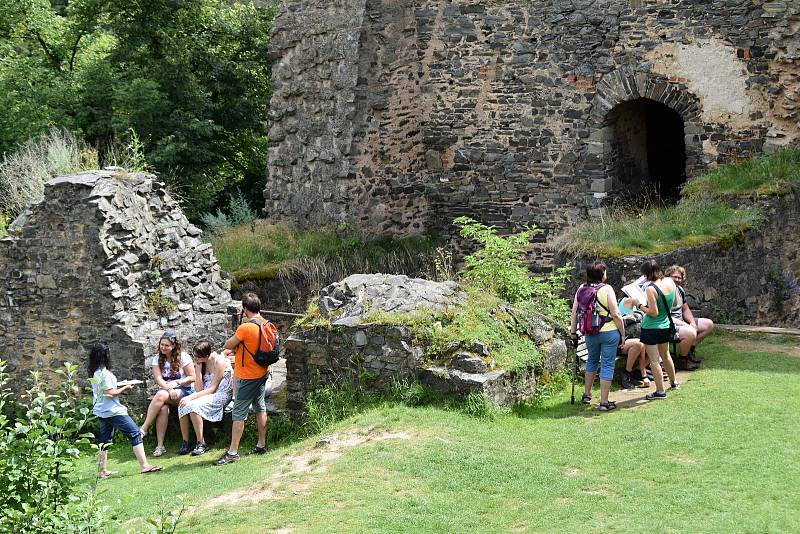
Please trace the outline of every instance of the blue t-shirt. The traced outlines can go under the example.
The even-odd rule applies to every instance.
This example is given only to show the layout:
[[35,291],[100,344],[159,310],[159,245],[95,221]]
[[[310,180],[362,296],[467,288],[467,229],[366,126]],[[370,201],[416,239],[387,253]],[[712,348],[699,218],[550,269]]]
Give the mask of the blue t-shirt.
[[117,380],[114,374],[104,367],[96,370],[93,376],[95,380],[92,382],[93,398],[93,412],[97,417],[107,418],[119,415],[128,415],[128,410],[120,401],[118,397],[111,397],[105,394],[106,390],[117,388]]

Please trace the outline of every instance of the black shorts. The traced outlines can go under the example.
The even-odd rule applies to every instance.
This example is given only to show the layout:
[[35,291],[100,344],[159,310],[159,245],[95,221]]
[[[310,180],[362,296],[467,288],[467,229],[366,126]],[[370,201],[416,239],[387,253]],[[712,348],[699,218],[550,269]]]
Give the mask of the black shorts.
[[671,338],[669,329],[655,329],[641,328],[640,341],[646,345],[657,345],[670,342]]

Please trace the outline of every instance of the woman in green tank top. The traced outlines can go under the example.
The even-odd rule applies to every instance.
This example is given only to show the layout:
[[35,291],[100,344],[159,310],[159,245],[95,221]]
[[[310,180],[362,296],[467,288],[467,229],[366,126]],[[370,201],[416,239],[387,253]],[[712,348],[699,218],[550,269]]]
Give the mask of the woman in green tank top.
[[[645,396],[649,400],[666,398],[662,370],[659,358],[663,362],[670,380],[671,389],[677,389],[679,385],[675,377],[675,369],[673,361],[669,353],[670,329],[669,313],[674,301],[677,289],[672,279],[664,276],[658,263],[654,260],[648,260],[641,266],[641,273],[649,283],[646,288],[647,304],[639,304],[638,308],[645,313],[641,325],[641,332],[640,341],[644,344],[656,384],[656,391]],[[666,299],[666,307],[662,301]]]

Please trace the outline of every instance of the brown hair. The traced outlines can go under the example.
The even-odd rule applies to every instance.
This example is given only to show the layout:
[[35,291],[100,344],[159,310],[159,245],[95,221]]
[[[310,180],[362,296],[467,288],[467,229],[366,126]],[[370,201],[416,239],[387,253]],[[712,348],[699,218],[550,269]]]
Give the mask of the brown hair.
[[[194,346],[193,353],[195,356],[208,357],[211,355],[212,349],[211,343],[207,340],[201,340]],[[206,362],[201,363],[201,377],[206,374]]]
[[172,343],[173,347],[169,359],[171,369],[180,369],[182,345],[177,335],[170,332],[165,332],[159,339],[157,350],[159,366],[163,374],[164,364],[168,358],[160,351],[160,342],[165,339]]
[[595,283],[599,283],[603,281],[603,277],[607,270],[606,266],[603,262],[599,261],[595,261],[586,267],[586,273],[587,283],[593,284]]
[[685,268],[679,265],[673,265],[666,269],[665,274],[667,276],[671,276],[672,273],[677,271],[681,274],[685,282],[686,276],[686,272]]
[[253,313],[260,313],[261,303],[260,299],[257,294],[250,292],[244,295],[242,299],[242,304],[243,308]]
[[653,282],[663,278],[663,274],[661,269],[657,261],[651,259],[644,262],[641,267],[640,271],[645,277],[648,281]]

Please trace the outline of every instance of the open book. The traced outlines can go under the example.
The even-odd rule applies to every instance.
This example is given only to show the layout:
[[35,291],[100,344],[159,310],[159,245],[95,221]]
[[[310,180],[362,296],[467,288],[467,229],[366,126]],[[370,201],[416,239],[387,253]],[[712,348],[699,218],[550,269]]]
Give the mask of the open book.
[[645,289],[647,282],[644,277],[641,277],[632,283],[622,287],[622,292],[627,296],[636,299],[639,304],[647,304],[647,298],[645,293]]
[[117,383],[117,387],[123,387],[129,385],[136,385],[144,383],[142,382],[144,381],[132,379],[134,380],[128,380],[118,381]]

